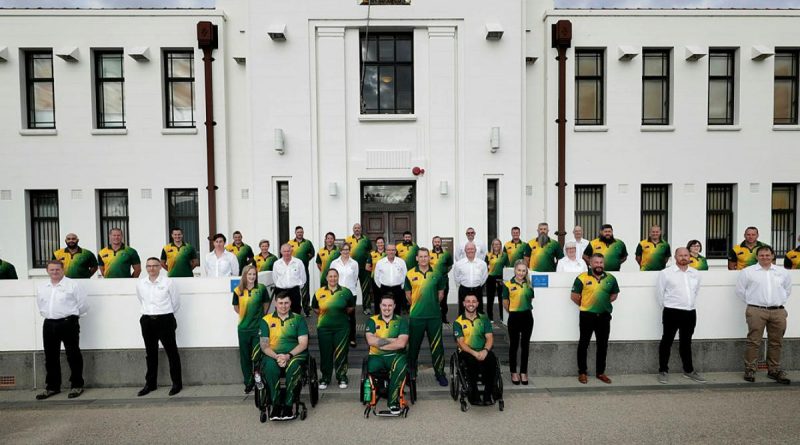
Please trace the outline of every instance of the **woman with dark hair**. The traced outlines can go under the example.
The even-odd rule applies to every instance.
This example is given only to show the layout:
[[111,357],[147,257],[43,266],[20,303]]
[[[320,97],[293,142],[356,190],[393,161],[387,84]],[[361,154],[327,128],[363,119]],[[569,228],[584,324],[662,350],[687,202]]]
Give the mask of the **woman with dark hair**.
[[318,314],[317,325],[317,332],[320,354],[320,370],[319,389],[324,390],[330,382],[334,370],[340,388],[347,389],[347,380],[350,324],[349,315],[354,312],[355,302],[355,297],[348,288],[339,285],[339,271],[335,268],[329,268],[326,277],[327,284],[317,290],[311,303],[312,309]]
[[232,253],[225,249],[226,238],[223,234],[219,233],[213,236],[213,250],[206,255],[204,268],[206,277],[224,277],[239,276],[239,263],[237,257]]
[[708,266],[706,258],[699,253],[702,252],[702,243],[698,240],[692,240],[687,243],[687,246],[686,246],[690,253],[690,262],[689,266],[697,270],[708,270]]
[[[529,271],[524,259],[515,261],[514,268],[514,278],[504,283],[503,296],[503,306],[509,314],[508,323],[508,331],[510,338],[509,360],[511,376],[511,380],[514,385],[528,385],[528,379],[527,372],[530,342],[534,322],[532,314],[532,300],[534,296],[533,288],[528,277]],[[517,349],[520,349],[519,369],[520,373],[517,373]]]

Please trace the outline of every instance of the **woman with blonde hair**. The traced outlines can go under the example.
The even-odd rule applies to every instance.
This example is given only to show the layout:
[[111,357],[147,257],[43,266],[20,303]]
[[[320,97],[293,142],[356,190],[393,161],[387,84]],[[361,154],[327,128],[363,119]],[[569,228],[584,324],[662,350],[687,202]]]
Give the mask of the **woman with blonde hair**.
[[237,329],[238,333],[240,361],[245,386],[244,393],[250,393],[254,385],[252,368],[253,364],[252,360],[253,350],[259,347],[258,325],[269,308],[271,300],[265,285],[258,283],[258,273],[255,265],[249,264],[243,268],[240,283],[234,288],[232,300],[233,307],[239,318]]

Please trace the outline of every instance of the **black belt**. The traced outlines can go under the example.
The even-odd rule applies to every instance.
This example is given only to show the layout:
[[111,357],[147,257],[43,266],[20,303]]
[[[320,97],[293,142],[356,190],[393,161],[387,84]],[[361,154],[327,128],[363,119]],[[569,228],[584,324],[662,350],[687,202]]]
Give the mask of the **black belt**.
[[72,315],[70,316],[58,319],[45,319],[45,321],[52,322],[62,322],[75,320],[79,319],[79,315]]
[[172,313],[166,313],[168,314],[164,314],[150,315],[144,314],[141,316],[146,317],[154,320],[160,318],[174,316],[174,314]]
[[783,305],[779,306],[763,306],[748,304],[748,307],[752,307],[761,309],[772,310],[783,309],[784,307]]
[[381,288],[387,288],[392,289],[397,288],[401,288],[402,285],[401,284],[395,285],[389,286],[391,285],[386,285],[381,283],[379,286]]
[[460,287],[468,291],[474,291],[481,290],[482,288],[482,286],[469,287],[469,286],[460,285]]

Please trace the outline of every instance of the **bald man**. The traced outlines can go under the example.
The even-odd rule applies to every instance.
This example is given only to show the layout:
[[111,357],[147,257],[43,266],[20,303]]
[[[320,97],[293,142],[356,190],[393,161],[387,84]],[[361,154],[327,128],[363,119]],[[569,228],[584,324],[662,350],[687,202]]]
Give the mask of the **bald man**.
[[78,245],[79,239],[75,233],[68,233],[65,238],[66,247],[55,251],[50,259],[60,261],[63,265],[64,275],[68,278],[74,279],[79,278],[89,278],[93,276],[98,268],[97,258],[91,251],[82,248]]

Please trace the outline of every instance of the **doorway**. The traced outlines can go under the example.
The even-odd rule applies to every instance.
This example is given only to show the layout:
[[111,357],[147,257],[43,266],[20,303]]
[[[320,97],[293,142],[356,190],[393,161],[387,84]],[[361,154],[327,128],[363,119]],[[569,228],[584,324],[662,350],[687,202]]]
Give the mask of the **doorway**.
[[387,243],[396,243],[402,240],[403,231],[411,231],[416,241],[416,190],[414,182],[398,182],[394,181],[376,182],[361,182],[361,222],[365,234],[373,243],[378,236],[383,236]]

